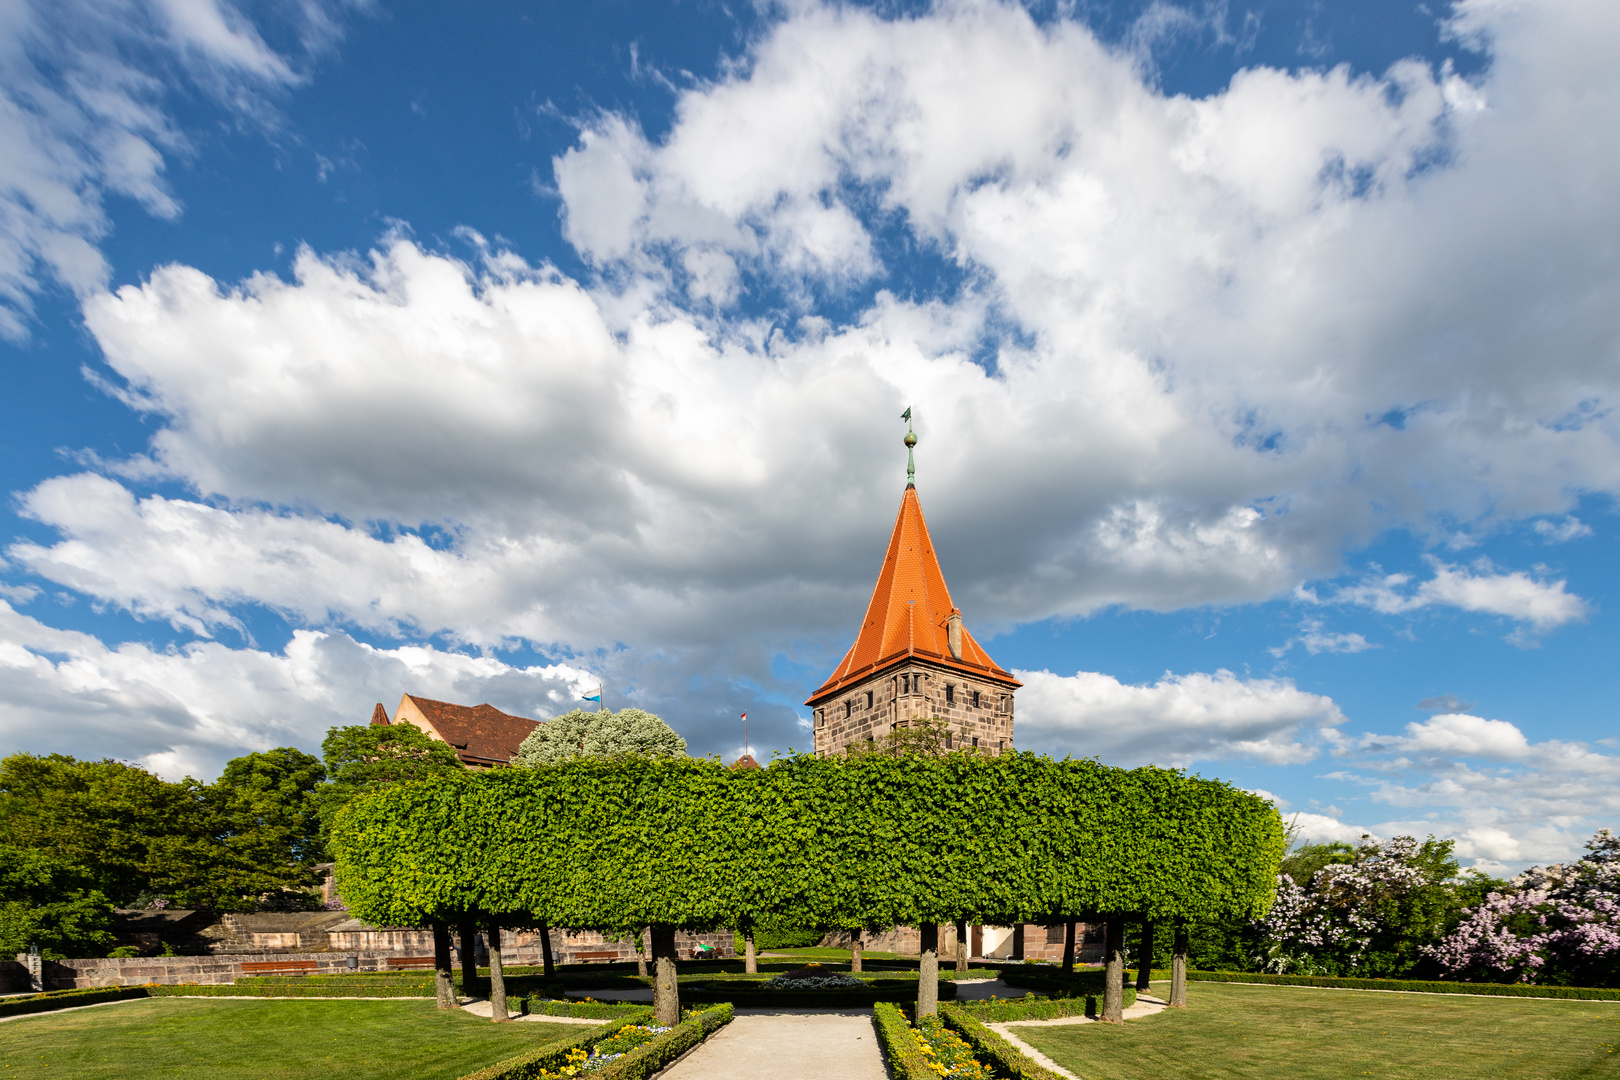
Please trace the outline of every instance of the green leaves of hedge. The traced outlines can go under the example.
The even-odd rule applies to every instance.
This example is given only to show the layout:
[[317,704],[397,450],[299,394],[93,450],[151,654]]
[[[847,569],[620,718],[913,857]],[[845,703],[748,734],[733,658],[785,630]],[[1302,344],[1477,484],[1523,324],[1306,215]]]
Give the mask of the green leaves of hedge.
[[563,926],[611,928],[657,923],[699,928],[741,924],[879,926],[972,919],[997,924],[1123,910],[1159,918],[1253,916],[1267,910],[1283,845],[1282,822],[1270,803],[1225,784],[1163,769],[1120,770],[1095,763],[1008,753],[996,758],[968,755],[786,759],[762,770],[731,771],[710,760],[582,759],[528,769],[439,775],[363,794],[338,816],[333,839],[340,890],[356,915],[377,925],[411,925],[472,911]]

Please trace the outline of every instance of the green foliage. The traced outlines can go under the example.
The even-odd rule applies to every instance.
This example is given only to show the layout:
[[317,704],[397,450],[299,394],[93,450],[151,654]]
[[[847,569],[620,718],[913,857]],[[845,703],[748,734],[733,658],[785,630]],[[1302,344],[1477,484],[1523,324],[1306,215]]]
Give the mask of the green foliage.
[[1539,985],[1522,983],[1504,984],[1424,980],[1408,980],[1298,975],[1272,975],[1256,973],[1190,971],[1186,974],[1189,981],[1235,983],[1431,993],[1533,998],[1553,998],[1620,1001],[1620,989]]
[[[755,977],[682,982],[682,999],[694,1002],[725,1001],[741,1007],[805,1007],[864,1008],[883,1001],[904,1002],[916,1000],[918,983],[916,978],[865,979],[866,988],[802,990],[763,988]],[[954,982],[942,979],[937,983],[938,1000],[952,1000],[959,990]]]
[[43,850],[31,850],[0,843],[0,957],[9,957],[37,943],[47,958],[98,956],[111,944],[112,905],[100,891],[91,887],[88,874]]
[[64,903],[75,890],[99,894],[119,906],[135,906],[161,896],[172,906],[238,910],[257,908],[263,895],[280,897],[314,883],[309,867],[315,855],[310,796],[321,775],[321,763],[296,749],[285,748],[233,760],[218,784],[204,785],[190,778],[171,784],[138,767],[113,761],[79,761],[69,756],[14,754],[0,761],[0,821],[14,846],[43,853],[78,874],[79,885],[62,885]]
[[1330,865],[1351,863],[1355,861],[1356,847],[1341,841],[1317,844],[1307,843],[1291,848],[1281,860],[1278,870],[1279,874],[1286,874],[1299,883],[1309,882],[1321,870]]
[[316,794],[317,813],[320,824],[320,846],[324,851],[329,846],[331,827],[340,809],[361,792],[397,785],[439,774],[466,771],[453,748],[412,725],[403,723],[386,725],[357,725],[330,728],[321,746],[327,782]]
[[995,998],[964,1003],[960,1006],[981,1023],[997,1023],[1026,1020],[1055,1019],[1077,1016],[1095,1016],[1098,1008],[1098,998],[1094,996],[1043,998],[1032,993],[1023,998],[1003,999]]
[[[1269,907],[1283,842],[1281,821],[1269,803],[1223,783],[1160,769],[1115,770],[1092,761],[1055,761],[1024,753],[987,757],[954,754],[937,757],[788,758],[761,770],[731,771],[712,761],[683,758],[579,759],[522,769],[447,772],[362,793],[337,815],[332,836],[340,890],[357,917],[378,925],[416,925],[469,912],[599,929],[656,924],[702,929],[748,921],[761,926],[881,926],[966,919],[1001,924],[1101,911],[1142,911],[1161,919],[1259,915]],[[994,843],[963,844],[967,836],[994,837]]]
[[948,722],[938,717],[918,717],[875,739],[849,744],[845,751],[847,756],[859,757],[873,755],[896,757],[915,756],[938,757],[951,753],[980,754],[978,749],[950,745],[951,728]]
[[[823,932],[815,928],[755,928],[754,935],[756,950],[761,951],[813,947],[822,939]],[[734,950],[739,957],[744,954],[745,944],[743,935],[739,932],[735,935]]]
[[[691,1013],[676,1027],[640,1045],[607,1065],[588,1074],[603,1080],[646,1080],[733,1019],[732,1006],[723,1004],[697,1013]],[[564,1042],[555,1042],[467,1075],[461,1080],[536,1080],[555,1075],[572,1060],[578,1060],[578,1053],[615,1038],[627,1024],[651,1023],[652,1010],[645,1009],[635,1014],[587,1031]]]
[[645,1013],[644,1006],[625,1003],[598,1002],[594,1001],[585,1002],[563,999],[556,999],[536,994],[520,1000],[518,1007],[522,1015],[540,1015],[587,1019],[621,1020]]
[[892,1003],[879,1003],[874,1006],[874,1019],[880,1046],[891,1076],[898,1080],[937,1080],[937,1074],[932,1070],[900,1008]]
[[108,987],[61,990],[26,996],[8,997],[0,1000],[0,1018],[46,1012],[132,998],[148,996],[148,987]]
[[577,709],[541,724],[524,740],[513,760],[514,766],[529,767],[552,764],[581,757],[612,758],[625,756],[640,757],[686,757],[686,741],[657,716],[639,709],[627,708],[621,710],[590,713]]
[[939,1018],[964,1039],[979,1059],[990,1064],[996,1076],[1013,1080],[1059,1080],[1059,1076],[1035,1062],[1004,1038],[986,1027],[983,1021],[960,1006],[942,1004]]

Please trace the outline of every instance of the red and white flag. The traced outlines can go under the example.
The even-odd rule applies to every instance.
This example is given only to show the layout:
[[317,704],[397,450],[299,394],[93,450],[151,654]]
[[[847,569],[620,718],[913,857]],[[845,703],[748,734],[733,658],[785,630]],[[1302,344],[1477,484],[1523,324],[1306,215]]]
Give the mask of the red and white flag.
[[747,713],[743,712],[740,717],[741,720],[746,721]]

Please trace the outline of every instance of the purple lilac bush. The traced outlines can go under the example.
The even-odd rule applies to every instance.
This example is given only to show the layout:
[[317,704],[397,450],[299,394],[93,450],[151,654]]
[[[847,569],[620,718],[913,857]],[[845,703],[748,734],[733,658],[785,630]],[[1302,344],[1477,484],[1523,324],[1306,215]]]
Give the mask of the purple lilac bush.
[[1508,891],[1490,893],[1446,938],[1424,951],[1439,963],[1449,977],[1474,981],[1512,981],[1599,987],[1620,985],[1620,837],[1604,828],[1586,846],[1588,854],[1574,863],[1535,867],[1511,880]]

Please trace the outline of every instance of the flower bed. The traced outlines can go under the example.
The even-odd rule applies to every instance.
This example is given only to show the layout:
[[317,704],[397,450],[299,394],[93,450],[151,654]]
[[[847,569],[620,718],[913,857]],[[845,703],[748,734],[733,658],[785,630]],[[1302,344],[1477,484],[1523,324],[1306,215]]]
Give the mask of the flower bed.
[[723,1004],[703,1011],[688,1010],[681,1023],[672,1028],[659,1028],[651,1023],[651,1009],[643,1009],[634,1022],[626,1024],[608,1024],[563,1043],[538,1049],[467,1075],[461,1080],[555,1080],[567,1077],[590,1076],[598,1080],[645,1080],[694,1047],[733,1017],[730,1004]]
[[864,980],[829,969],[818,963],[811,963],[801,968],[784,973],[759,984],[762,990],[785,991],[838,990],[865,990],[868,985]]
[[968,1044],[978,1059],[992,1063],[994,1075],[1012,1080],[1061,1080],[1056,1074],[1035,1062],[1000,1035],[992,1031],[977,1017],[969,1013],[964,1007],[952,1004],[940,1006],[940,1018]]
[[[778,989],[760,981],[727,980],[682,985],[682,995],[692,1001],[728,1001],[738,1005],[757,1006],[846,1007],[868,1007],[880,1002],[913,1002],[917,995],[917,981],[913,979],[860,979],[860,986],[819,989]],[[957,989],[954,983],[942,981],[937,984],[940,1001],[956,998]]]

